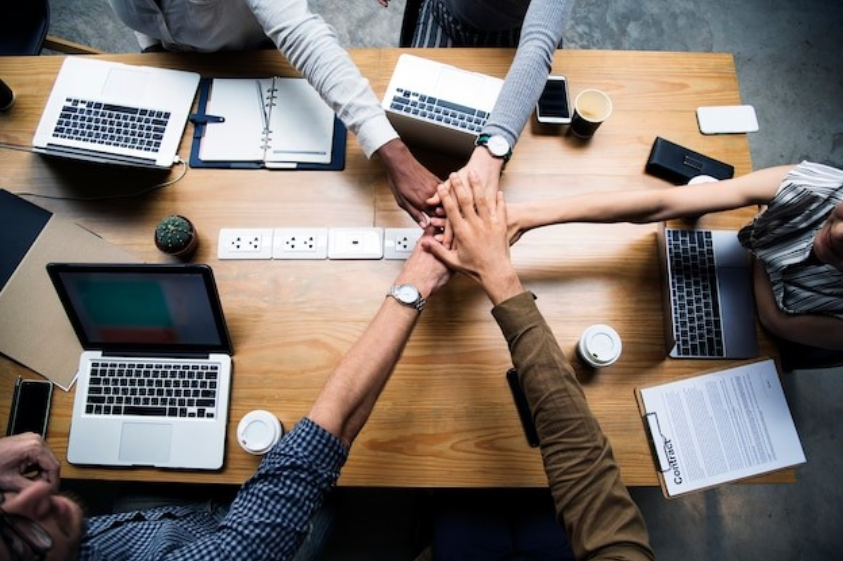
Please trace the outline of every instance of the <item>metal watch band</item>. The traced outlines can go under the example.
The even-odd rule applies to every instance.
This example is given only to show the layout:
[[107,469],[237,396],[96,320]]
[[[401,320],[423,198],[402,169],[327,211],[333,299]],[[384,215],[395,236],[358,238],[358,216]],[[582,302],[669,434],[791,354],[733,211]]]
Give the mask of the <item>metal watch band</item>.
[[[390,289],[387,295],[395,299],[399,303],[404,306],[416,309],[418,312],[422,312],[426,303],[426,301],[416,287],[410,284],[404,284],[400,285],[393,285]],[[400,296],[399,291],[404,287],[410,287],[416,292],[416,299],[412,301],[403,300]]]

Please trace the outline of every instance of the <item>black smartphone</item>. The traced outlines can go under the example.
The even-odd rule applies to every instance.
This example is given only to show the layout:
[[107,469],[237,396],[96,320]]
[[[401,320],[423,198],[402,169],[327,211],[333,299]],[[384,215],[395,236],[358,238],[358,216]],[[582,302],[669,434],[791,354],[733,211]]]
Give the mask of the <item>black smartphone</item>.
[[548,76],[546,84],[537,104],[536,111],[536,115],[539,122],[545,124],[570,124],[571,120],[571,110],[569,99],[567,81],[564,76],[556,75]]
[[29,432],[34,432],[45,438],[48,423],[53,385],[50,381],[19,379],[16,384],[13,396],[12,405],[6,434],[7,436]]
[[532,417],[531,411],[525,395],[519,381],[517,372],[515,368],[510,368],[506,374],[508,383],[511,390],[518,414],[527,439],[528,444],[532,447],[538,447],[540,443],[539,438]]

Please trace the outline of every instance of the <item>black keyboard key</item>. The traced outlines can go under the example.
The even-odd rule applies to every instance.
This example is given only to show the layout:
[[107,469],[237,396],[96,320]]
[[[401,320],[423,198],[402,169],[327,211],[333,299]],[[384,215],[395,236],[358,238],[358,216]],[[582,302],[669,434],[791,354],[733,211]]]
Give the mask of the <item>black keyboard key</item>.
[[141,406],[128,406],[123,407],[123,414],[126,415],[151,416],[167,416],[167,408],[163,407]]

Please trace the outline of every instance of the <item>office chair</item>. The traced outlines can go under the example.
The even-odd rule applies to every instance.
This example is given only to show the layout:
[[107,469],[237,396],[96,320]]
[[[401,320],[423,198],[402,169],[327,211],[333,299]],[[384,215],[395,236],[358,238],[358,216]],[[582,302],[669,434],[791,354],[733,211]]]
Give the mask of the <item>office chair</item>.
[[102,51],[56,37],[48,35],[50,20],[50,9],[48,0],[19,0],[14,3],[14,8],[6,12],[4,18],[0,19],[0,55],[39,55],[43,47],[69,54],[101,54]]
[[843,366],[843,350],[834,350],[815,347],[781,339],[776,338],[775,341],[780,353],[781,364],[784,371],[789,372],[800,369],[812,369],[829,368]]
[[403,17],[399,43],[399,47],[409,47],[411,46],[414,33],[419,17],[422,0],[407,0]]

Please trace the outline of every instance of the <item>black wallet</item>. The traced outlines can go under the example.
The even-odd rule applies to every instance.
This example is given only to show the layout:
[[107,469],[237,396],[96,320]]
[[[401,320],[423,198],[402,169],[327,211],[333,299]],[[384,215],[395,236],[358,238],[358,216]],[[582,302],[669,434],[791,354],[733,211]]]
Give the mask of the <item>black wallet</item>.
[[732,178],[734,174],[734,167],[669,141],[660,137],[656,137],[646,165],[645,172],[678,185],[686,185],[694,176],[706,175],[719,180]]

